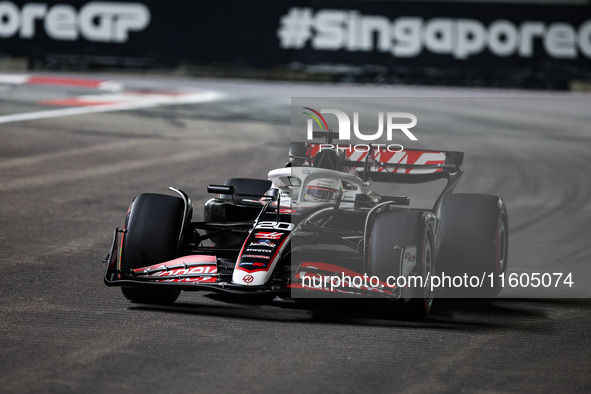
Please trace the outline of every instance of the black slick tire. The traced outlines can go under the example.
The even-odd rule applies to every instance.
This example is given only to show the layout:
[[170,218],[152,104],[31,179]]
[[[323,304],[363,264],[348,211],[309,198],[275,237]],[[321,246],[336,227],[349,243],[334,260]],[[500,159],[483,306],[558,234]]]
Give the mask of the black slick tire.
[[507,271],[509,243],[508,214],[504,201],[499,197],[491,195],[477,194],[451,194],[443,197],[439,205],[438,214],[441,221],[441,242],[437,264],[439,271],[438,276],[479,276],[483,285],[478,287],[456,288],[447,289],[446,294],[450,296],[467,297],[495,297],[502,289],[499,276]]
[[[121,254],[121,269],[124,275],[133,269],[148,266],[173,259],[177,257],[184,212],[184,204],[180,198],[161,194],[147,194],[139,194],[131,204],[126,219]],[[165,288],[142,288],[122,287],[123,296],[136,303],[167,304],[174,302],[180,294],[180,290]]]

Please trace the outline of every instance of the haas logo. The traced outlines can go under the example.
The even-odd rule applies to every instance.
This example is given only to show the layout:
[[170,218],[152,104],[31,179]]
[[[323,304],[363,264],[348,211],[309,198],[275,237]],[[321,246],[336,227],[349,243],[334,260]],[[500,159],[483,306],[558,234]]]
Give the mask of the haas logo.
[[284,233],[276,232],[259,232],[255,234],[255,238],[264,239],[266,239],[279,240],[283,234]]

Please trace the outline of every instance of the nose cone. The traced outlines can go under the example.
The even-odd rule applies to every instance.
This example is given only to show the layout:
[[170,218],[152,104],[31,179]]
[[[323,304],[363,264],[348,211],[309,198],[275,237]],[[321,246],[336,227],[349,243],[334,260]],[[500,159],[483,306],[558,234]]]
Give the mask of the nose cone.
[[264,285],[268,280],[271,274],[271,271],[259,271],[251,272],[245,271],[241,269],[235,269],[233,274],[232,281],[235,284],[243,285],[248,286],[257,286]]

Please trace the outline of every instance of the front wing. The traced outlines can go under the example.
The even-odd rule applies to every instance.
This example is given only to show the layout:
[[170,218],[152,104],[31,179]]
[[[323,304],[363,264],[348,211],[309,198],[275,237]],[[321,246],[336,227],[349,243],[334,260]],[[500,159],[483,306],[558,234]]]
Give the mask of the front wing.
[[[117,228],[114,232],[113,240],[110,252],[103,261],[108,263],[103,282],[108,286],[143,288],[158,288],[167,287],[185,291],[209,291],[248,296],[263,296],[267,297],[271,295],[304,298],[345,296],[366,296],[396,298],[400,298],[400,288],[389,287],[384,283],[367,285],[367,276],[333,263],[305,261],[301,263],[292,275],[289,283],[282,285],[245,286],[231,283],[231,275],[224,274],[222,261],[212,254],[200,254],[184,256],[171,260],[134,269],[129,272],[122,272],[119,267],[123,231]],[[336,281],[318,280],[330,277],[351,278],[351,281],[340,281],[337,286]]]

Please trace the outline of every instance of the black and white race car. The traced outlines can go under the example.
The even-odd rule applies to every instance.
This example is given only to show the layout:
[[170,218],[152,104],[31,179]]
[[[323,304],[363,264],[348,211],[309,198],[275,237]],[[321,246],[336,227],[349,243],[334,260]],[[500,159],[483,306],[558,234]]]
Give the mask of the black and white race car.
[[[104,281],[109,286],[120,286],[126,299],[141,303],[173,303],[181,291],[216,291],[242,296],[284,297],[291,298],[353,297],[370,301],[379,316],[421,318],[429,312],[436,294],[444,288],[443,295],[496,296],[502,288],[499,278],[507,269],[508,245],[508,215],[503,199],[494,195],[452,193],[462,174],[463,152],[420,150],[389,151],[385,148],[375,147],[359,152],[352,149],[324,149],[321,143],[291,143],[288,166],[269,171],[267,179],[232,178],[221,185],[210,185],[207,190],[216,196],[205,203],[204,221],[192,221],[193,208],[190,198],[181,190],[168,188],[178,196],[159,194],[140,194],[131,202],[123,229],[116,228]],[[423,183],[441,179],[448,181],[432,207],[424,209],[410,208],[409,197],[381,195],[372,190],[372,182]]]

